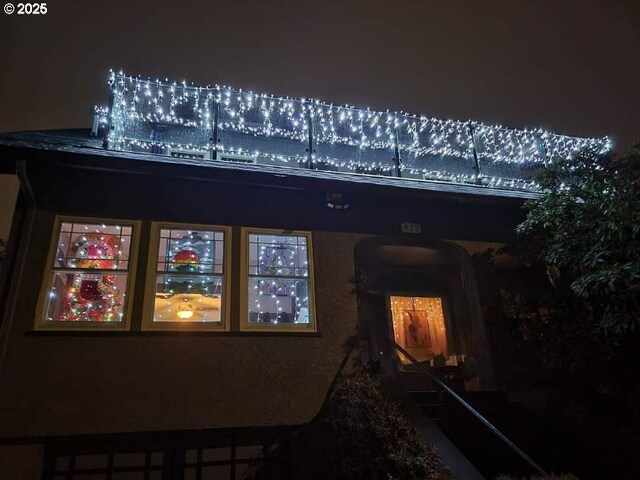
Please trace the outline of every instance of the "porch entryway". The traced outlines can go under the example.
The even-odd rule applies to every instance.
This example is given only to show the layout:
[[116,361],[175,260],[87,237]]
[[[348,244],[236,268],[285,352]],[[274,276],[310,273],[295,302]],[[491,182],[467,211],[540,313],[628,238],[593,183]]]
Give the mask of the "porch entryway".
[[366,330],[361,333],[368,339],[369,360],[376,369],[378,365],[403,377],[415,375],[415,386],[412,378],[404,378],[409,388],[425,389],[423,375],[417,375],[416,365],[405,355],[391,346],[389,340],[393,341],[421,364],[432,367],[443,380],[456,390],[493,389],[492,375],[485,333],[480,314],[474,275],[469,256],[461,247],[449,242],[403,237],[376,237],[360,241],[355,250],[360,325]]

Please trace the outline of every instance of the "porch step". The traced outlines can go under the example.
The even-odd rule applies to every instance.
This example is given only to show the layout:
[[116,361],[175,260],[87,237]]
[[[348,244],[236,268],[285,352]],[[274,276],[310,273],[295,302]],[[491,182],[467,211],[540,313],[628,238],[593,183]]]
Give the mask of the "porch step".
[[[530,475],[537,472],[462,406],[447,396],[441,398],[437,392],[413,391],[408,392],[428,417],[432,419],[441,430],[486,478],[494,478],[502,472],[516,475]],[[462,392],[461,397],[536,461],[541,462],[534,454],[540,452],[540,446],[545,440],[544,433],[537,420],[529,415],[521,404],[507,401],[506,397],[500,392]]]

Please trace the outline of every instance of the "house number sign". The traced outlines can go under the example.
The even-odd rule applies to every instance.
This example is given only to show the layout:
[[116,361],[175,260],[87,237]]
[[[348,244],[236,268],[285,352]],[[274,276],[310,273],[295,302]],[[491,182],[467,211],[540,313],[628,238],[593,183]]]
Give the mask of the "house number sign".
[[401,223],[401,230],[403,233],[414,234],[420,234],[422,230],[421,225],[416,223]]

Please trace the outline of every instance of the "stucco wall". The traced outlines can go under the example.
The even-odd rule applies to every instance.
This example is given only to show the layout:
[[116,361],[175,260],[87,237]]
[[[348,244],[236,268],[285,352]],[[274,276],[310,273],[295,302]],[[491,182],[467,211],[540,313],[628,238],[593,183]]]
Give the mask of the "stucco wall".
[[43,445],[12,445],[10,446],[0,446],[0,478],[10,480],[40,480],[42,473]]
[[[17,269],[12,276],[13,302],[9,301],[0,337],[4,351],[0,372],[0,438],[29,437],[138,431],[195,429],[296,424],[310,420],[318,411],[327,389],[343,357],[345,341],[356,331],[357,305],[353,284],[356,244],[370,235],[313,231],[313,237],[318,335],[281,336],[237,333],[225,334],[188,333],[102,332],[33,332],[32,328],[54,217],[50,212],[38,211],[30,237],[22,237],[20,255],[25,253],[24,270]],[[133,311],[135,316],[140,314],[144,283],[138,278]],[[140,261],[147,257],[141,244]],[[472,250],[478,246],[470,242],[464,246]],[[484,327],[474,321],[474,332]]]
[[49,212],[38,212],[22,276],[14,275],[14,287],[20,287],[17,302],[3,323],[2,341],[7,345],[0,375],[0,438],[52,435],[295,424],[310,420],[318,411],[326,391],[344,355],[343,343],[355,330],[356,301],[350,280],[354,275],[353,253],[357,235],[313,231],[317,313],[319,336],[284,336],[192,334],[98,333],[31,333],[53,217]]

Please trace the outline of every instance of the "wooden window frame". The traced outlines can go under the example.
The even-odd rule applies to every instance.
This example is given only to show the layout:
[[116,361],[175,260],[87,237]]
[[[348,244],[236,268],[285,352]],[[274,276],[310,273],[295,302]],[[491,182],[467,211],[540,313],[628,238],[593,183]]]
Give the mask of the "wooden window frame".
[[[232,228],[228,226],[174,222],[151,222],[151,231],[149,243],[147,269],[145,280],[145,290],[141,331],[180,331],[213,332],[225,332],[230,331],[231,264]],[[211,276],[221,276],[223,280],[223,293],[221,303],[221,325],[212,325],[213,322],[154,322],[155,295],[158,257],[158,252],[161,230],[166,228],[192,230],[222,231],[224,235],[223,242],[222,274],[211,274]]]
[[[287,230],[262,228],[241,227],[240,279],[239,285],[240,289],[240,326],[240,332],[263,332],[272,334],[283,333],[317,333],[317,320],[315,300],[315,271],[314,266],[312,232],[308,231]],[[309,299],[308,306],[311,322],[307,324],[250,324],[248,304],[249,300],[248,292],[250,275],[249,274],[249,234],[270,235],[301,236],[306,238],[307,242],[308,268],[308,277],[299,277],[308,281],[308,293]]]
[[[92,217],[56,215],[51,236],[44,274],[41,286],[34,325],[34,330],[45,331],[126,331],[130,330],[132,313],[134,301],[133,296],[135,284],[141,222],[134,220],[129,220],[100,217]],[[49,291],[55,273],[59,270],[54,265],[62,223],[105,224],[131,227],[131,242],[129,248],[127,275],[123,311],[123,321],[111,322],[69,321],[49,320],[45,319],[47,311]],[[76,269],[80,273],[91,269]]]

